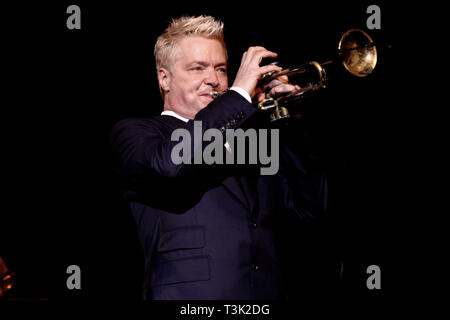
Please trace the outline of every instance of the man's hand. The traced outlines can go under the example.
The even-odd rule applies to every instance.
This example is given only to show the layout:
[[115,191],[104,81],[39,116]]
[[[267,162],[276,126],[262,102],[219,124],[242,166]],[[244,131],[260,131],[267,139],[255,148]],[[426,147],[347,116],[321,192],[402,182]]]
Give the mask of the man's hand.
[[262,47],[251,47],[243,54],[240,67],[238,71],[233,85],[241,88],[247,91],[252,99],[256,93],[256,87],[258,84],[258,82],[264,74],[271,72],[281,71],[282,68],[273,64],[260,67],[259,65],[263,58],[275,58],[277,54],[266,49]]
[[290,84],[287,76],[281,76],[277,78],[256,88],[257,101],[260,102],[265,98],[265,93],[268,87],[270,95],[275,97],[295,90],[299,90],[301,86]]
[[252,99],[256,94],[258,103],[265,98],[265,92],[267,88],[270,88],[269,93],[274,96],[300,89],[298,85],[289,84],[287,76],[281,76],[269,82],[258,86],[260,78],[267,73],[281,71],[282,68],[274,64],[272,64],[260,67],[259,65],[263,58],[275,58],[277,54],[262,47],[251,47],[243,54],[240,67],[238,71],[233,85],[241,88],[247,91]]

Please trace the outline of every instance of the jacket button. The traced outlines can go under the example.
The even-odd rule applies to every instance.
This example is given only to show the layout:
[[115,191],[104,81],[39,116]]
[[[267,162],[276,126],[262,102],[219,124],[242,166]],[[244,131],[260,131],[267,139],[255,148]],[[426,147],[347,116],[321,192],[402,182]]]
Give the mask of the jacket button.
[[256,222],[252,222],[251,224],[254,230],[255,229],[257,228],[257,223]]
[[258,264],[252,264],[251,268],[253,272],[254,271],[258,271],[260,267],[259,266]]

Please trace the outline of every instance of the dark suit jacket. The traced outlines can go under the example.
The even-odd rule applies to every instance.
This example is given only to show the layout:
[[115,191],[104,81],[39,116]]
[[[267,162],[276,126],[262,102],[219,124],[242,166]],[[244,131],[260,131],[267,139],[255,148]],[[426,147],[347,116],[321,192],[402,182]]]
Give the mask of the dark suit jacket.
[[[288,209],[302,218],[322,215],[324,210],[323,185],[315,185],[310,175],[292,150],[282,147],[280,153],[280,171],[274,176],[260,176],[254,167],[223,165],[204,166],[200,165],[174,165],[170,158],[172,147],[177,143],[170,140],[172,131],[177,128],[185,128],[193,134],[193,120],[186,123],[171,116],[159,116],[151,119],[132,119],[122,120],[113,127],[111,138],[113,161],[125,199],[129,204],[137,225],[141,243],[145,254],[144,299],[280,299],[284,297],[283,284],[273,233],[274,218],[284,209]],[[242,127],[255,112],[255,107],[234,91],[230,91],[211,103],[197,114],[195,120],[202,120],[203,130],[210,128],[224,129]]]

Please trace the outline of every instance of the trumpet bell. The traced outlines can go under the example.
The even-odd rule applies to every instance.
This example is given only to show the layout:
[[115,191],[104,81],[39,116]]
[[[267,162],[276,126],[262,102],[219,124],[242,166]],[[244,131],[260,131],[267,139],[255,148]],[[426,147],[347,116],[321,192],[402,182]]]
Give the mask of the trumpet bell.
[[372,73],[377,63],[377,50],[371,37],[365,32],[359,29],[351,29],[344,33],[340,40],[338,48],[342,61],[342,63],[346,70],[358,77],[364,77]]
[[[365,77],[372,73],[377,63],[377,51],[373,40],[367,33],[359,29],[351,29],[344,33],[339,42],[337,56],[331,60],[321,63],[313,61],[292,68],[284,69],[280,71],[263,74],[260,80],[262,82],[268,82],[281,76],[288,76],[290,81],[295,80],[293,82],[301,88],[283,95],[274,97],[267,93],[262,101],[257,102],[258,109],[270,113],[270,120],[275,121],[291,117],[287,108],[288,103],[293,105],[307,97],[313,96],[321,89],[327,87],[328,79],[325,67],[330,64],[341,63],[350,74],[359,77]],[[214,91],[209,94],[214,98],[219,96],[227,90],[219,92]]]

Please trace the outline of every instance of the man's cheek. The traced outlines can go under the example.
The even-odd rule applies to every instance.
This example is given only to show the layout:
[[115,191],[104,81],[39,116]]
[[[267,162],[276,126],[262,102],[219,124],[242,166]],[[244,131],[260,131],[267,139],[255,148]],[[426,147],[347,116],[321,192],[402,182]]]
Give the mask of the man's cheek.
[[220,83],[222,84],[220,86],[222,87],[219,89],[224,90],[228,88],[228,78],[225,76]]

